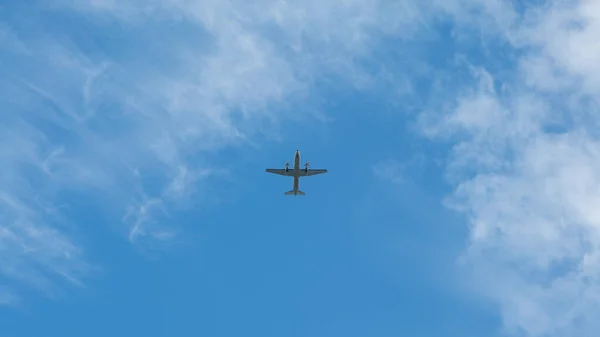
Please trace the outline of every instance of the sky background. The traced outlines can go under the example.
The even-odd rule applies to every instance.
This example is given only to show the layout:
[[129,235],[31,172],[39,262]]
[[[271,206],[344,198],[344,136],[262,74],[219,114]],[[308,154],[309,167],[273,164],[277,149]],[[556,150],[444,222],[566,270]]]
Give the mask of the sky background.
[[[0,337],[142,336],[453,337],[521,336],[595,337],[600,328],[600,118],[600,4],[596,1],[404,0],[286,1],[196,0],[0,1]],[[305,197],[283,196],[292,187],[292,179],[264,173],[265,168],[282,168],[297,148],[313,168],[327,168],[330,173],[300,180]]]

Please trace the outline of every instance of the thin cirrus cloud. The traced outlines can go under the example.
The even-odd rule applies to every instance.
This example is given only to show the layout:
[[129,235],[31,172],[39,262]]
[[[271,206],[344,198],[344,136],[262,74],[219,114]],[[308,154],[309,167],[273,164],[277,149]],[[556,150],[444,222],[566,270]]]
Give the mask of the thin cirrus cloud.
[[[355,58],[366,57],[380,34],[391,34],[410,39],[421,24],[417,7],[408,2],[366,1],[346,1],[342,3],[310,1],[293,4],[282,2],[264,2],[260,10],[241,1],[166,1],[67,1],[37,2],[33,5],[12,5],[7,9],[13,14],[0,25],[1,95],[0,100],[6,111],[0,124],[2,143],[11,145],[0,150],[1,276],[11,284],[28,285],[49,295],[56,294],[64,284],[83,285],[93,268],[76,236],[78,224],[72,222],[74,201],[88,200],[109,219],[125,224],[115,228],[131,241],[137,243],[170,240],[179,228],[161,224],[172,205],[189,202],[202,191],[201,184],[227,173],[225,169],[211,166],[201,155],[204,150],[214,150],[250,141],[258,133],[276,133],[277,121],[298,116],[285,114],[287,106],[311,96],[316,74],[323,73],[345,79],[358,88],[373,82],[370,74],[355,63]],[[2,303],[14,302],[11,291],[17,287],[3,288]]]

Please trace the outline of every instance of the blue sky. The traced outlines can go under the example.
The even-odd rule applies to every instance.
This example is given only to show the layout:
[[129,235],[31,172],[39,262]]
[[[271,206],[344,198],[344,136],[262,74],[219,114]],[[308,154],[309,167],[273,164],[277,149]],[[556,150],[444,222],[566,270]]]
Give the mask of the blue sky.
[[[0,218],[0,335],[8,337],[49,336],[344,336],[460,336],[596,336],[600,293],[600,244],[598,120],[600,85],[600,8],[594,1],[404,0],[292,1],[184,0],[117,1],[36,0],[0,3]],[[277,168],[292,160],[296,148],[314,168],[327,168],[330,173],[300,180],[305,197],[285,197],[292,179],[264,173],[266,167]]]

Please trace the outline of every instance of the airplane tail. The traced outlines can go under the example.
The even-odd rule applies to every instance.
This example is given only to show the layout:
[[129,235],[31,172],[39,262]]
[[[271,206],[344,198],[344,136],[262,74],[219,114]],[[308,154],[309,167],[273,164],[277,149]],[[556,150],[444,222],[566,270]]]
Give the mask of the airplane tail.
[[305,192],[298,190],[290,190],[290,191],[283,193],[286,195],[296,195],[294,196],[299,195],[304,196],[305,194]]

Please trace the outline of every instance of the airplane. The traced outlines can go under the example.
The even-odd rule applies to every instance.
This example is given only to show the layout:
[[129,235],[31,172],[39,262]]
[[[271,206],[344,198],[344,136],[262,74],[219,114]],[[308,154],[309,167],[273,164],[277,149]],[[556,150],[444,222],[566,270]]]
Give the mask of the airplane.
[[326,169],[309,169],[309,162],[306,162],[304,169],[300,169],[300,152],[297,150],[294,157],[294,167],[289,169],[289,163],[286,162],[284,169],[266,169],[266,172],[280,175],[285,176],[289,176],[294,178],[293,183],[293,189],[289,191],[284,193],[284,195],[304,196],[306,192],[299,190],[299,178],[301,177],[327,173]]

